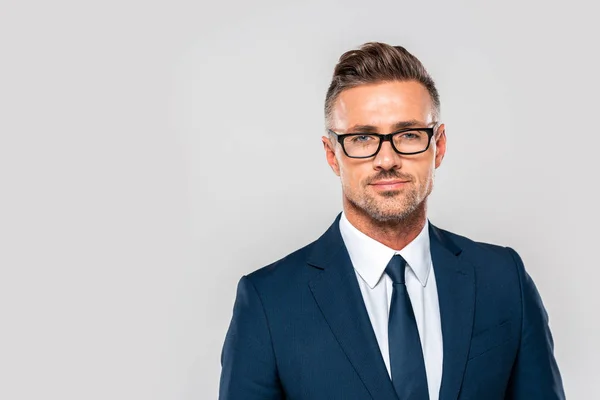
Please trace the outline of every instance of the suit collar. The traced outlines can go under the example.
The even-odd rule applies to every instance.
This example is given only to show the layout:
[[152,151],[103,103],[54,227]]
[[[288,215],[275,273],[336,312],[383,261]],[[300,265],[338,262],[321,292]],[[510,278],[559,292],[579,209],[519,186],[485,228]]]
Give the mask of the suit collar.
[[429,224],[430,241],[436,241],[436,245],[440,245],[453,255],[458,257],[462,252],[462,248],[458,246],[455,242],[451,240],[447,232],[444,231],[430,223]]
[[307,263],[312,266],[320,269],[324,269],[331,266],[331,260],[333,257],[344,245],[339,229],[339,222],[341,217],[341,213],[339,213],[334,221],[331,225],[313,244],[312,250],[307,259]]
[[[307,259],[308,264],[321,269],[326,268],[331,265],[331,260],[336,251],[345,246],[340,232],[339,225],[342,213],[340,212],[325,233],[324,233],[313,243],[313,247]],[[430,241],[430,248],[434,242],[436,246],[440,246],[454,256],[459,256],[463,250],[449,238],[446,232],[438,228],[428,221],[428,225]]]

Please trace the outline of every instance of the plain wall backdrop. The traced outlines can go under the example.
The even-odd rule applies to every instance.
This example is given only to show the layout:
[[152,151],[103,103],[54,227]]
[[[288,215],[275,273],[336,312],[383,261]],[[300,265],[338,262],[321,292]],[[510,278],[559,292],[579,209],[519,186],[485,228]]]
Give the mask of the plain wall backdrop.
[[323,100],[336,61],[343,52],[370,40],[402,45],[422,60],[438,84],[448,136],[448,153],[438,173],[428,215],[435,225],[475,239],[514,247],[522,256],[548,310],[568,399],[600,399],[598,383],[600,351],[598,233],[598,96],[600,85],[598,6],[593,2],[500,1],[494,2],[458,1],[231,1],[227,2],[111,0],[100,2],[3,0],[0,15],[0,397],[7,400],[36,399],[170,399],[216,399],[221,348],[231,315],[236,285],[241,276],[274,261],[320,236],[342,208],[339,182],[326,163],[320,139],[324,131]]

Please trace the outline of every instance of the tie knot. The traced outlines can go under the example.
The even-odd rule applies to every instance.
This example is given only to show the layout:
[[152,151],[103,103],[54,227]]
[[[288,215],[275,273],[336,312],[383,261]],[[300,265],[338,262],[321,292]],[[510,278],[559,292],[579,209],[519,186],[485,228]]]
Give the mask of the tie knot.
[[395,254],[390,261],[387,266],[385,270],[386,274],[390,277],[394,284],[405,284],[405,272],[406,262],[402,256],[398,254]]

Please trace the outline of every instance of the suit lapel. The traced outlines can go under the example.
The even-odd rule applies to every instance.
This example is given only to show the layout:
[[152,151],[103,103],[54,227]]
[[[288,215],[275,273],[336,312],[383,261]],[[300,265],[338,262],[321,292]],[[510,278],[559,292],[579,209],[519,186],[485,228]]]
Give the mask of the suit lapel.
[[369,392],[372,398],[378,400],[398,400],[386,368],[367,312],[353,267],[339,230],[340,213],[328,231],[315,243],[308,264],[322,270],[318,277],[312,280],[309,284],[310,289],[323,315],[345,354]]
[[440,400],[454,400],[458,398],[465,369],[469,349],[474,317],[475,287],[475,280],[473,266],[461,256],[461,249],[452,242],[443,231],[430,224],[431,251],[437,286],[443,341],[443,371],[440,392]]

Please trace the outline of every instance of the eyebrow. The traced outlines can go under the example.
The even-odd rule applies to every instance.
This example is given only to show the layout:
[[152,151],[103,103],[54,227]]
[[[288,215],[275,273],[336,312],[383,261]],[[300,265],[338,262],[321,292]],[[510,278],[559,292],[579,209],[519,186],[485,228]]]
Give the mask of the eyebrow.
[[[413,119],[414,120],[400,121],[392,125],[393,132],[395,131],[407,128],[419,126],[420,127],[424,127],[427,125],[420,121]],[[347,131],[349,133],[376,133],[378,130],[377,126],[356,124],[350,127]]]

